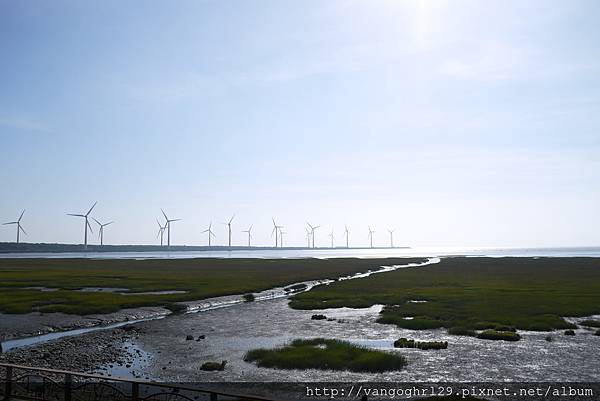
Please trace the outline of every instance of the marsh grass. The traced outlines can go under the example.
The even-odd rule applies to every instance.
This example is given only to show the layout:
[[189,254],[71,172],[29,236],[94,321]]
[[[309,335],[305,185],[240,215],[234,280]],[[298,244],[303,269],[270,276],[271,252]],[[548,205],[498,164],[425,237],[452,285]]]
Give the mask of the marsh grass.
[[[588,316],[600,313],[600,258],[472,258],[457,257],[443,259],[441,263],[410,269],[402,269],[361,279],[337,282],[295,295],[289,306],[299,309],[318,309],[340,307],[369,307],[375,304],[387,305],[382,311],[379,322],[396,325],[403,328],[422,330],[440,327],[465,329],[464,333],[472,334],[468,330],[484,330],[509,331],[520,330],[551,331],[557,329],[573,329],[577,327],[564,320],[562,316]],[[428,299],[426,303],[408,302],[415,299]],[[405,317],[415,317],[411,321]]]
[[[423,258],[401,258],[365,259],[350,258],[332,259],[218,259],[205,258],[201,259],[138,260],[50,259],[0,259],[0,313],[28,313],[32,311],[78,314],[106,313],[115,312],[123,308],[146,306],[169,306],[176,302],[204,299],[217,296],[252,293],[305,280],[333,278],[377,268],[382,265],[422,262]],[[140,292],[173,290],[188,291],[183,294],[156,295],[150,294],[131,296],[107,292],[80,292],[75,290],[85,287],[110,287],[129,288],[131,292]],[[52,292],[43,292],[25,287],[54,287],[60,290]]]
[[411,339],[404,338],[400,338],[394,342],[394,347],[399,348],[417,348],[423,350],[432,350],[447,349],[448,345],[448,342],[440,341],[418,341]]
[[407,364],[405,358],[399,355],[382,351],[368,349],[345,341],[318,338],[307,340],[295,340],[290,344],[276,349],[258,349],[249,351],[243,359],[248,362],[254,362],[260,367],[287,369],[316,369],[376,373],[400,370]]
[[476,337],[480,339],[492,340],[515,341],[519,341],[521,338],[521,336],[515,332],[509,331],[486,330],[476,335]]
[[583,326],[596,328],[600,328],[600,321],[591,319],[587,319],[580,322],[579,324]]

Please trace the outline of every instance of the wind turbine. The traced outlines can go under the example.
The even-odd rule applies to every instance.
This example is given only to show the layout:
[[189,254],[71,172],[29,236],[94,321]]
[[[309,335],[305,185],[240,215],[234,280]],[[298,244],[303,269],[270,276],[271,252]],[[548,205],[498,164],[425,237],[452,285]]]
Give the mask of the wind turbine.
[[388,229],[388,231],[390,235],[390,248],[394,248],[393,238],[393,234],[395,230],[396,229]]
[[305,228],[306,232],[307,242],[307,248],[310,248],[311,232],[308,228]]
[[165,216],[167,231],[167,242],[168,242],[167,246],[170,247],[170,224],[173,222],[179,221],[182,219],[169,219],[166,214],[164,210],[161,207],[161,213],[162,211],[164,218]]
[[334,248],[334,232],[332,227],[332,230],[330,234],[329,235],[331,238],[331,248]]
[[25,212],[25,210],[23,210],[20,216],[17,221],[9,222],[2,224],[5,225],[10,225],[14,224],[17,226],[16,233],[16,243],[18,244],[20,241],[20,234],[21,230],[26,236],[27,234],[25,231],[22,227],[20,222]]
[[228,222],[223,224],[228,226],[228,245],[230,249],[231,247],[231,239],[232,233],[231,228],[231,224],[235,216],[235,213]]
[[247,229],[249,230],[245,230],[241,231],[244,232],[248,234],[248,247],[252,246],[251,245],[251,232],[253,225],[252,225]]
[[370,226],[368,227],[369,231],[370,243],[370,247],[373,248],[373,233],[374,233],[376,232],[372,230]]
[[210,248],[211,244],[211,236],[215,237],[215,235],[212,231],[212,222],[210,222],[208,229],[203,231],[202,233],[208,233],[208,245]]
[[278,243],[278,232],[284,226],[278,226],[275,221],[273,217],[272,219],[274,228],[273,228],[271,236],[273,236],[273,233],[275,233],[275,246],[277,249]]
[[345,226],[345,229],[344,234],[346,238],[346,248],[349,248],[349,231],[347,226]]
[[95,202],[86,214],[68,214],[66,215],[77,217],[81,217],[85,219],[84,234],[84,248],[87,249],[87,238],[88,230],[93,233],[93,231],[90,224],[89,225],[88,217],[94,208],[96,206],[97,202]]
[[279,228],[280,234],[280,247],[283,248],[283,244],[284,234],[287,234],[287,232],[284,232],[280,229],[284,227],[280,226]]
[[113,221],[106,223],[103,224],[101,223],[96,219],[92,217],[95,222],[99,225],[99,232],[100,244],[102,247],[103,243],[103,237],[104,227],[114,223]]
[[161,247],[163,246],[163,242],[164,232],[167,226],[167,222],[163,227],[160,223],[158,219],[156,221],[159,227],[157,238],[160,236],[160,241]]
[[315,230],[321,226],[314,226],[314,227],[309,223],[307,221],[307,225],[310,227],[312,240],[312,248],[315,248],[315,243],[314,239],[315,235]]

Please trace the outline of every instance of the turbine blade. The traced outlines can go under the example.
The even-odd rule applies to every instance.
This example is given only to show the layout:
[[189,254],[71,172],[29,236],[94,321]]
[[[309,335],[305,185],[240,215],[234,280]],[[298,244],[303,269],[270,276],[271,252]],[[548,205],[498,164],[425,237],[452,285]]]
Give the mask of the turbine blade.
[[166,220],[168,221],[168,217],[167,216],[163,209],[161,207],[161,211]]
[[28,235],[26,231],[24,230],[22,226],[19,225],[18,228],[26,235]]
[[21,214],[18,220],[18,222],[20,222],[25,212],[25,209],[24,209]]
[[229,224],[231,224],[231,223],[234,219],[235,218],[235,214],[233,214],[233,215],[229,221]]
[[85,215],[79,214],[73,214],[67,213],[68,216],[82,217],[86,217]]
[[250,232],[252,230],[253,226],[253,224],[249,227],[248,231]]
[[6,222],[8,223],[3,223],[3,225],[18,224],[18,222]]
[[96,201],[89,210],[86,214],[85,216],[88,216],[92,211],[96,205],[97,203],[97,201]]
[[93,217],[92,218],[99,226],[103,226],[102,225],[98,220]]
[[106,226],[107,226],[114,223],[114,221],[112,221],[110,222],[103,225]]
[[89,222],[89,221],[86,220],[86,224],[89,229],[92,234],[93,232],[93,230]]

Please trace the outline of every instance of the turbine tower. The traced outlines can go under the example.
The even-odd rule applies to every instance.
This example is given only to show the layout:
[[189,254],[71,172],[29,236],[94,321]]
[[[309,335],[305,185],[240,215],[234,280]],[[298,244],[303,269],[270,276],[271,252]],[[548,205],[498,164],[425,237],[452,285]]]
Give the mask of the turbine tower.
[[172,222],[180,221],[182,219],[169,219],[166,214],[165,212],[161,207],[161,213],[162,211],[164,218],[165,216],[167,231],[167,246],[170,247],[170,226]]
[[319,228],[321,226],[313,226],[309,223],[307,221],[307,225],[310,227],[312,240],[312,248],[315,248],[315,230]]
[[88,217],[94,208],[96,206],[97,202],[95,202],[86,214],[68,214],[66,215],[77,217],[81,217],[85,219],[84,232],[84,248],[87,249],[87,244],[88,230],[93,233],[93,231],[89,222]]
[[163,244],[164,232],[167,226],[167,222],[163,227],[160,223],[158,219],[156,221],[159,227],[157,238],[160,237],[160,244],[162,248]]
[[284,232],[280,229],[284,227],[280,226],[279,228],[280,234],[280,247],[283,248],[284,233],[285,234],[287,234],[287,232]]
[[334,232],[332,227],[332,230],[330,234],[329,235],[331,239],[331,248],[334,248]]
[[208,245],[210,248],[211,244],[211,236],[215,237],[215,235],[212,231],[212,222],[210,222],[210,223],[207,230],[205,230],[201,233],[208,233]]
[[231,239],[232,235],[231,224],[235,216],[235,213],[228,222],[223,224],[228,226],[228,245],[230,249],[231,247]]
[[372,230],[370,226],[368,227],[369,231],[370,243],[370,247],[373,248],[373,233],[374,233],[376,232]]
[[390,248],[394,248],[393,238],[393,234],[395,230],[396,229],[388,229],[388,231],[390,235]]
[[244,232],[248,234],[248,247],[252,246],[251,245],[251,232],[253,225],[252,225],[247,229],[249,230],[245,230],[241,231]]
[[349,248],[349,231],[347,226],[345,226],[345,230],[344,233],[346,240],[346,248]]
[[272,231],[271,235],[272,237],[274,232],[275,236],[275,248],[277,248],[278,244],[278,231],[284,226],[278,226],[275,221],[273,217],[272,219],[273,225],[274,227]]
[[307,244],[307,248],[310,248],[311,232],[308,228],[305,228],[306,232]]
[[21,225],[21,220],[25,212],[25,210],[23,210],[20,216],[17,221],[9,222],[2,224],[5,225],[12,225],[12,224],[16,225],[16,243],[18,244],[20,241],[20,234],[21,230],[26,236],[27,234]]
[[95,222],[99,225],[99,232],[100,244],[102,247],[103,243],[103,239],[104,227],[114,223],[113,221],[106,223],[103,224],[101,223],[96,219],[92,217]]

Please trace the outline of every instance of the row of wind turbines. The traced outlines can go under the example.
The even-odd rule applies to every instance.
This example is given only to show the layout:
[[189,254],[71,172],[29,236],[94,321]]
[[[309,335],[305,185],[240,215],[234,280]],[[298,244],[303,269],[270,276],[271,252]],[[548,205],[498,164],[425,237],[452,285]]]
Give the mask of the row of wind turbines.
[[[87,249],[88,241],[88,232],[93,233],[92,225],[90,223],[90,218],[98,225],[99,229],[98,234],[100,245],[104,245],[104,228],[114,223],[114,221],[103,223],[90,215],[98,202],[95,202],[87,212],[79,214],[71,213],[67,213],[68,216],[78,217],[84,219],[84,237],[83,244]],[[157,218],[158,229],[157,238],[160,238],[160,245],[164,247],[164,236],[166,231],[167,237],[167,247],[171,247],[171,224],[182,220],[169,218],[164,210],[161,210],[164,221],[163,225]],[[282,230],[285,227],[279,224],[272,217],[273,229],[270,236],[275,238],[275,247],[283,248],[284,244],[284,236],[288,233]],[[315,248],[315,231],[322,227],[318,225],[313,226],[308,222],[305,228],[307,243],[307,248]],[[24,209],[19,217],[16,221],[3,223],[3,225],[16,225],[16,243],[20,243],[20,233],[27,234],[21,224],[25,211]],[[235,217],[235,213],[228,221],[223,223],[228,228],[228,247],[231,248],[232,244],[232,223]],[[217,237],[212,229],[212,222],[210,222],[207,229],[201,232],[207,234],[208,246],[212,246],[212,239]],[[247,234],[247,246],[252,247],[252,224],[248,229],[240,231]],[[349,249],[349,236],[350,232],[347,226],[344,226],[345,247]],[[376,232],[368,225],[368,236],[370,243],[370,247],[373,248],[373,234]],[[394,249],[394,229],[388,229],[390,243],[390,247]],[[335,248],[335,236],[333,228],[328,235],[331,241],[331,248]]]

